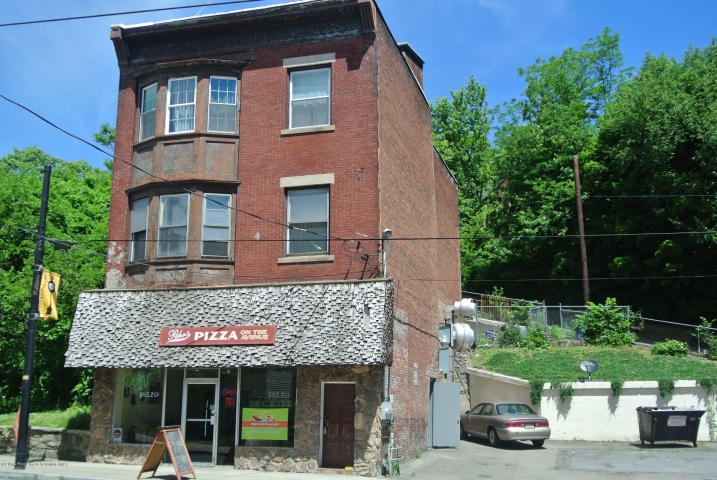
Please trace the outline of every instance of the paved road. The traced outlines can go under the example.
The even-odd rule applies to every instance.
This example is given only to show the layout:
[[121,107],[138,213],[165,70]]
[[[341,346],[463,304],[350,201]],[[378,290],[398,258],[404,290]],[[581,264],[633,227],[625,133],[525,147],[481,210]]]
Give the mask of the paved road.
[[[432,449],[401,465],[401,477],[418,480],[470,480],[493,479],[568,480],[662,480],[673,479],[717,480],[717,442],[700,442],[695,449],[690,443],[657,443],[653,446],[620,442],[584,442],[546,441],[544,448],[536,449],[526,444],[511,443],[495,448],[476,440],[464,440],[455,448]],[[0,479],[15,480],[125,480],[136,479],[141,468],[137,465],[119,465],[45,460],[31,461],[26,470],[13,469],[14,456],[0,454]],[[307,474],[275,473],[238,470],[228,467],[195,467],[197,480],[346,480],[360,477],[332,474]],[[170,480],[177,479],[170,464],[162,464],[155,479]],[[142,475],[142,479],[151,478],[149,472]],[[186,475],[182,478],[192,480],[192,476]]]
[[622,479],[649,480],[684,479],[717,480],[717,442],[702,442],[695,448],[689,443],[658,443],[654,445],[622,442],[584,442],[546,441],[544,448],[536,449],[528,444],[512,443],[493,448],[480,440],[462,440],[457,448],[433,449],[417,458],[406,462],[401,469],[401,476],[417,480],[460,480],[526,478],[533,480],[555,480],[570,479],[591,480]]

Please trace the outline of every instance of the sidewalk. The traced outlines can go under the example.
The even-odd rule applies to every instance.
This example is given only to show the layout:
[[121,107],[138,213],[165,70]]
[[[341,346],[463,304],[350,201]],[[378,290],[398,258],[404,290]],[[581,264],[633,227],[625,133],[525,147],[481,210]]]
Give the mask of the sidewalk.
[[[673,480],[677,478],[693,478],[703,480],[717,480],[717,442],[700,442],[696,448],[685,442],[647,444],[618,442],[547,441],[544,448],[535,448],[528,444],[507,443],[496,448],[478,440],[461,441],[459,447],[430,449],[400,465],[401,477],[413,480],[430,480],[443,479],[460,480],[520,478],[530,478],[534,480],[613,480],[617,478],[628,478],[632,480]],[[14,470],[15,455],[0,455],[0,479],[21,480],[132,480],[138,478],[142,466],[51,460],[31,460],[24,470]],[[348,480],[357,477],[349,470],[346,474],[328,473],[291,473],[239,470],[229,466],[194,466],[198,480]],[[140,480],[147,479],[177,480],[172,463],[162,463],[153,477],[151,471],[142,473]],[[193,476],[184,474],[182,480],[191,480]],[[396,477],[376,477],[383,479]]]
[[[15,457],[10,455],[0,455],[0,479],[21,480],[128,480],[137,479],[142,465],[128,465],[57,460],[35,460],[31,459],[25,469],[14,469]],[[194,466],[196,478],[202,480],[312,480],[318,478],[322,480],[348,480],[352,475],[325,473],[318,474],[312,473],[291,473],[239,470],[229,466]],[[172,463],[161,463],[153,477],[151,471],[142,473],[140,480],[149,479],[176,480],[176,474]],[[185,474],[181,478],[187,480],[194,478],[190,474]]]

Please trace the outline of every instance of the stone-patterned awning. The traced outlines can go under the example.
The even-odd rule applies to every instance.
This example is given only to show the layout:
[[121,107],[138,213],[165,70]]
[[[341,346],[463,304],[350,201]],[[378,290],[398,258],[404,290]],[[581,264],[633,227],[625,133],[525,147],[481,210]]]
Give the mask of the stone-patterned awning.
[[[391,363],[392,349],[393,285],[391,281],[374,280],[349,282],[216,287],[162,290],[105,290],[87,291],[80,294],[70,335],[65,365],[71,367],[147,368],[152,367],[230,367],[253,366],[360,365],[381,365]],[[248,345],[159,347],[160,333],[163,327],[250,326],[276,325],[276,336],[274,345]]]

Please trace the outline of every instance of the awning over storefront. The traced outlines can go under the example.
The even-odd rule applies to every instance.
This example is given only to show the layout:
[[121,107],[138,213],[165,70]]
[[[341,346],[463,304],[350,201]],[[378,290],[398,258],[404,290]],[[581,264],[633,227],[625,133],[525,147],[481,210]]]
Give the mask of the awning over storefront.
[[[393,285],[390,280],[224,287],[160,290],[100,290],[84,292],[80,295],[70,335],[65,365],[69,367],[99,367],[122,368],[173,367],[303,366],[310,365],[380,365],[390,363],[392,350]],[[256,326],[258,332],[269,331],[268,344],[259,345],[232,341],[248,330],[230,327]],[[190,345],[179,342],[174,345],[166,339],[196,334],[198,340]],[[213,328],[218,332],[213,339],[206,333]],[[224,337],[224,342],[212,342]]]

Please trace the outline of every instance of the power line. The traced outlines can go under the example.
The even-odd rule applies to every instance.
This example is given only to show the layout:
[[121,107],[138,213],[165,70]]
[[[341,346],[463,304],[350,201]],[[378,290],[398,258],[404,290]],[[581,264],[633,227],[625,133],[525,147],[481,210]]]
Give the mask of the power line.
[[252,3],[258,2],[261,0],[236,0],[230,1],[211,3],[186,5],[182,6],[158,8],[107,13],[54,18],[22,21],[16,22],[0,23],[0,27],[6,27],[27,25],[59,22],[90,19],[124,15],[129,15],[158,12],[195,8],[202,8],[235,4]]
[[280,226],[289,229],[311,234],[323,239],[344,240],[340,238],[321,234],[299,227],[289,225],[279,221],[263,217],[257,214],[241,209],[223,204],[215,200],[177,183],[166,179],[125,160],[121,159],[92,143],[60,127],[48,119],[26,106],[9,98],[0,93],[0,98],[22,109],[65,134],[81,142],[110,157],[114,160],[125,164],[139,171],[148,176],[166,184],[173,186],[183,192],[212,202],[227,208],[230,210],[244,214],[262,221]]

